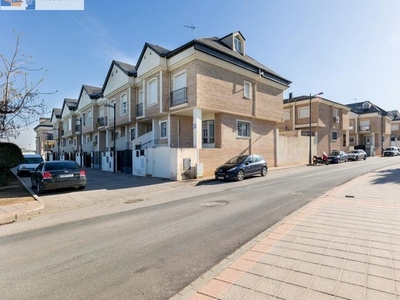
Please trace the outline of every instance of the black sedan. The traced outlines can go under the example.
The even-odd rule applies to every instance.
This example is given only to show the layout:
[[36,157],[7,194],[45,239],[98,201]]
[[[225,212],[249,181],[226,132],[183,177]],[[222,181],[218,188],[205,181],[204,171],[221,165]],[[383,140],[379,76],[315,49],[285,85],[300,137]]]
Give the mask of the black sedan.
[[39,194],[46,190],[50,190],[64,188],[73,188],[84,189],[87,181],[86,176],[86,172],[81,168],[79,164],[73,161],[44,161],[35,169],[31,175],[31,183],[32,189],[36,187],[36,193]]
[[335,163],[346,162],[348,161],[348,157],[347,153],[343,151],[334,150],[328,155],[328,159],[330,163]]
[[262,176],[266,176],[268,170],[267,163],[264,158],[260,155],[252,154],[254,155],[242,155],[234,157],[229,160],[223,165],[219,166],[215,171],[215,179],[220,180],[231,179],[235,179],[239,181],[243,180],[246,177],[258,174]]

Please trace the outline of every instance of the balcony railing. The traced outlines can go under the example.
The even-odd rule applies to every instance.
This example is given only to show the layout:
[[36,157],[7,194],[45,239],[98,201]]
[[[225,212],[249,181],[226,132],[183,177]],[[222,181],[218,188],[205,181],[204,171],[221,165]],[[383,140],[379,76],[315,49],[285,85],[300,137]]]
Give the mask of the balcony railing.
[[171,92],[170,99],[170,107],[171,107],[187,103],[187,88],[185,87]]
[[361,125],[363,126],[359,126],[359,131],[370,131],[370,125]]
[[97,127],[99,127],[106,126],[108,123],[107,117],[99,117],[97,120]]
[[140,117],[143,116],[143,103],[140,103],[136,105],[136,117]]

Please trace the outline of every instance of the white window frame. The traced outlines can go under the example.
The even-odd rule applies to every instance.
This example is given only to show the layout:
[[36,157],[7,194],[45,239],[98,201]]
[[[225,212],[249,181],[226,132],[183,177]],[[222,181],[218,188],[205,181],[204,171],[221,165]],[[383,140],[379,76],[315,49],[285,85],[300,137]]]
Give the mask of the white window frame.
[[298,116],[299,120],[301,118],[309,118],[310,116],[310,107],[299,107],[298,110]]
[[[160,121],[159,126],[160,124],[160,139],[166,139],[168,134],[167,131],[167,121]],[[163,136],[163,126],[165,124],[165,133]]]
[[158,79],[156,78],[154,78],[150,80],[149,81],[147,84],[147,105],[149,106],[157,104],[158,100],[158,88],[157,90],[158,83]]
[[92,121],[92,112],[93,111],[89,110],[88,111],[87,119],[89,120],[87,120],[90,125]]
[[333,117],[335,117],[335,118],[339,116],[338,113],[338,109],[333,109]]
[[243,52],[243,42],[241,38],[240,37],[236,35],[235,37],[234,35],[234,47],[235,51],[242,54]]
[[391,124],[391,129],[392,131],[396,131],[399,130],[399,124]]
[[290,120],[290,109],[284,109],[283,112],[283,118],[284,122],[286,120]]
[[243,97],[247,99],[252,99],[252,84],[250,82],[246,81],[244,81],[243,88]]
[[[110,120],[109,118],[108,123],[109,125],[110,123],[111,120],[110,119],[114,120],[114,115],[116,112],[114,108],[112,107],[108,107],[109,111]],[[116,101],[117,100],[113,99],[110,101],[110,105],[113,106],[115,105]]]
[[[202,144],[215,144],[215,121],[213,120],[203,120],[202,123]],[[212,130],[210,130],[210,128],[212,125]]]
[[123,116],[121,115],[126,115],[127,113],[127,94],[125,93],[120,96],[121,107],[120,105],[120,115]]
[[[241,120],[237,120],[236,123],[237,138],[246,138],[246,139],[250,138],[251,132],[251,125],[250,121]],[[247,133],[247,135],[243,135],[243,130],[238,127],[243,127],[241,126],[245,125],[249,128],[246,129]]]

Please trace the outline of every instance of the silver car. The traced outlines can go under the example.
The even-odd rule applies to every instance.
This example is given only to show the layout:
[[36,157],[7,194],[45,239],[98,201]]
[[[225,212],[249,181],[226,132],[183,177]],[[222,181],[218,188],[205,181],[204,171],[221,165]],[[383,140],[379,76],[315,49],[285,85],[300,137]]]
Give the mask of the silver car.
[[348,152],[348,160],[351,160],[356,161],[361,159],[366,160],[367,158],[367,154],[364,150],[360,149],[355,149],[357,150],[352,150]]

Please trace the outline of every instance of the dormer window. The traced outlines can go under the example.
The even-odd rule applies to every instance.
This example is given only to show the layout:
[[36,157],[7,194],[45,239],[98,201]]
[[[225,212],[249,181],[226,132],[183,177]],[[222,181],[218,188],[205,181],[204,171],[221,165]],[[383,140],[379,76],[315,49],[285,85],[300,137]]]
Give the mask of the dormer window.
[[234,39],[235,51],[239,53],[243,54],[243,50],[242,41],[239,37],[240,36],[235,36]]

